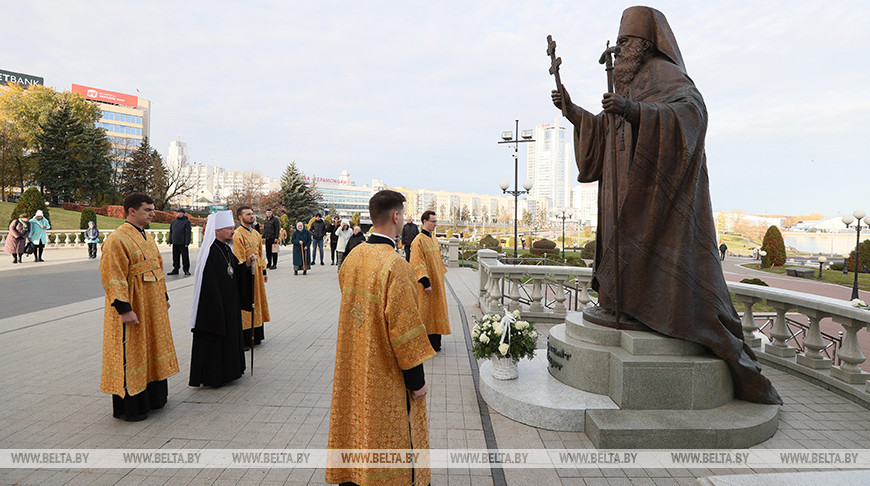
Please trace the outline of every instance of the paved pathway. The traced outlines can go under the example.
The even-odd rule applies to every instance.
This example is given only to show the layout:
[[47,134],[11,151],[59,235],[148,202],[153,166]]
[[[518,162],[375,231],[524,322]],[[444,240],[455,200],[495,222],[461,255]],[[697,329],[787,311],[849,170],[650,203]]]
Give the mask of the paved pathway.
[[[142,422],[128,423],[111,418],[110,397],[99,392],[103,295],[56,307],[0,319],[0,338],[4,344],[0,364],[0,448],[140,448],[147,449],[208,448],[326,448],[339,294],[334,266],[315,266],[308,276],[293,276],[287,261],[290,253],[281,253],[278,271],[272,271],[267,285],[273,322],[265,324],[266,342],[256,349],[255,373],[219,389],[197,389],[186,386],[191,342],[188,321],[192,295],[190,278],[169,280],[170,313],[181,372],[169,379],[169,404]],[[444,350],[424,366],[431,387],[429,397],[431,448],[592,448],[591,442],[584,433],[546,431],[518,424],[479,404],[475,383],[476,363],[468,357],[460,313],[465,312],[469,321],[476,312],[477,274],[469,268],[449,271],[448,280],[457,297],[448,294],[453,334],[444,338]],[[779,433],[760,448],[870,448],[870,412],[854,403],[777,370],[765,370],[785,399]],[[291,484],[323,484],[323,469],[144,469],[52,470],[0,469],[0,484]],[[744,470],[681,469],[507,469],[433,470],[433,485],[500,485],[502,476],[509,485],[649,485],[694,484],[695,478],[712,474],[748,473]],[[49,281],[51,276],[33,274],[31,278]],[[12,304],[5,298],[0,307]]]

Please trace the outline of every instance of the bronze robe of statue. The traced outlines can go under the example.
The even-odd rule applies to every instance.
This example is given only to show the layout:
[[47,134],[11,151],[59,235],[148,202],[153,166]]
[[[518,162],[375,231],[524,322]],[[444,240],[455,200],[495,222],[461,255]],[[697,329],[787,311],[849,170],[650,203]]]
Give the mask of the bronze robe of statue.
[[[744,342],[740,319],[732,304],[718,257],[704,147],[707,113],[703,99],[682,66],[661,55],[646,62],[631,82],[627,93],[622,93],[639,113],[634,126],[616,115],[616,132],[618,184],[619,274],[621,289],[620,310],[660,333],[704,345],[729,364],[737,397],[752,402],[782,404],[781,399],[767,378],[761,375],[754,353]],[[617,272],[613,253],[614,239],[609,132],[607,116],[603,112],[597,115],[581,110],[580,123],[575,122],[574,143],[580,182],[599,181],[599,208],[593,288],[599,291],[601,306],[612,310],[616,291],[614,283]]]

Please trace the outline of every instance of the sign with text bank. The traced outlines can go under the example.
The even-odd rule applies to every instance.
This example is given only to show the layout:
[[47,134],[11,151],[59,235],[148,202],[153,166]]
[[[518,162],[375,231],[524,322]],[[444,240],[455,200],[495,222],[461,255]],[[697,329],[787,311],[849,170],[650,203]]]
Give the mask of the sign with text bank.
[[72,84],[72,92],[77,93],[88,99],[102,102],[129,106],[134,107],[138,107],[138,97],[134,95],[126,94],[110,91],[74,84]]

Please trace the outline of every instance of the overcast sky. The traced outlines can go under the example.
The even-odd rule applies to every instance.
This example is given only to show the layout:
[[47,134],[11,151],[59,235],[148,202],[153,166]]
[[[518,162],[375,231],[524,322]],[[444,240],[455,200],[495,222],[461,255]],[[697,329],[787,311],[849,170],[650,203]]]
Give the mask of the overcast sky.
[[[614,43],[622,10],[635,2],[571,1],[295,1],[45,1],[3,2],[3,53],[0,69],[45,77],[45,85],[68,91],[72,83],[139,95],[152,101],[152,143],[163,155],[176,137],[187,143],[193,161],[236,170],[254,169],[275,178],[294,159],[306,174],[334,178],[345,168],[359,185],[378,177],[389,185],[497,194],[499,179],[513,179],[511,147],[497,144],[502,130],[513,130],[515,118],[524,129],[560,116],[548,98],[553,82],[546,53],[546,36],[552,33],[563,61],[562,79],[576,103],[597,112],[607,79],[598,58],[608,39]],[[866,45],[870,24],[870,1],[659,1],[647,3],[665,13],[677,38],[688,70],[705,99],[709,115],[707,155],[714,209],[790,215],[820,212],[831,216],[861,208],[870,211],[870,159],[867,147],[870,129],[870,56]],[[524,177],[525,153],[520,153],[521,181]]]

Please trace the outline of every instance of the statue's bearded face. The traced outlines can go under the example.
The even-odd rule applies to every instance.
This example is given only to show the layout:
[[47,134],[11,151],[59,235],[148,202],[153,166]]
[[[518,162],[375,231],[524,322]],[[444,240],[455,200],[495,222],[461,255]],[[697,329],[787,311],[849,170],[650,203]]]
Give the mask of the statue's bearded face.
[[642,66],[644,61],[644,54],[651,45],[649,41],[636,37],[624,36],[619,38],[617,43],[621,48],[621,52],[615,56],[614,69],[614,80],[616,92],[621,95],[625,96],[628,86],[634,78]]

